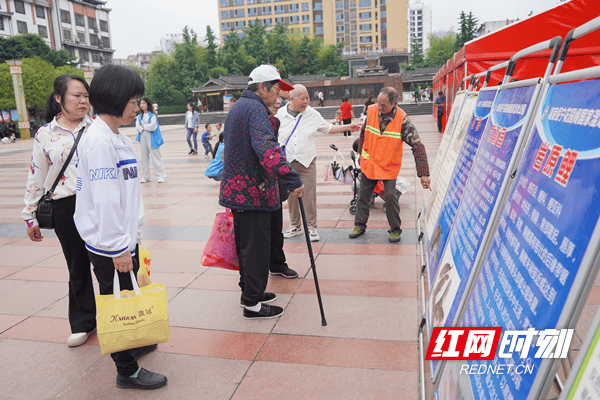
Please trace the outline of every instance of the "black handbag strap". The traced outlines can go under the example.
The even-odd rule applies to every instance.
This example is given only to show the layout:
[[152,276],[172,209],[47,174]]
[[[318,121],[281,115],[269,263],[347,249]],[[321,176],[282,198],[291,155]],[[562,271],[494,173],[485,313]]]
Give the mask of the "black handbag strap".
[[54,191],[58,183],[63,175],[71,160],[75,151],[79,141],[85,129],[85,126],[80,129],[80,130],[72,148],[69,155],[67,159],[63,165],[53,185],[49,191],[46,193],[48,193],[52,194]]

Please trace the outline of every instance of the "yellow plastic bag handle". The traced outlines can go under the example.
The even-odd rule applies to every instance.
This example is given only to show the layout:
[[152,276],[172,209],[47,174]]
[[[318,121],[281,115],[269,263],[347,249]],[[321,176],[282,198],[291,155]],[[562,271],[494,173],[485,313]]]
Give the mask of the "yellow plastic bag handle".
[[[117,299],[121,298],[120,293],[120,286],[117,269],[115,272],[113,280],[113,294],[115,299]],[[138,284],[133,272],[133,270],[130,270],[129,272],[132,282],[135,293],[137,295],[141,294],[141,291]]]

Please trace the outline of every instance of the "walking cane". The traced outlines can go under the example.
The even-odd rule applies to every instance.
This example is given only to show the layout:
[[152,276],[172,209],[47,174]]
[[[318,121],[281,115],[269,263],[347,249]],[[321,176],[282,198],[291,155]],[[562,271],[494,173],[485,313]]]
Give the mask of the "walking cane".
[[320,291],[317,276],[315,263],[311,244],[309,234],[302,198],[298,196],[298,198],[302,219],[305,236],[310,258],[315,284],[320,311],[322,319],[322,326],[326,326],[327,324],[324,313]]

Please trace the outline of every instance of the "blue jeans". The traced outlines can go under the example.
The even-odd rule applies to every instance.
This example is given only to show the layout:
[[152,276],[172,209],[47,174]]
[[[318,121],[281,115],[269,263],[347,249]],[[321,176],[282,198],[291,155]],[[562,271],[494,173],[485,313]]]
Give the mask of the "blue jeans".
[[213,150],[211,145],[210,142],[206,141],[203,141],[202,144],[204,147],[205,151],[205,155],[211,154]]
[[[198,146],[197,145],[197,130],[196,132],[194,128],[187,128],[187,141],[190,148],[190,149],[197,150]],[[193,148],[191,138],[193,135]]]

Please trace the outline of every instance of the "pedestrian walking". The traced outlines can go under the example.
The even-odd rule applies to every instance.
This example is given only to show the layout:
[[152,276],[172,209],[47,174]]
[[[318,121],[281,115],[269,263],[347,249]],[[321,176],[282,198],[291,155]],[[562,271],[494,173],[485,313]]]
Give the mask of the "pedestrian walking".
[[[197,111],[195,111],[193,102],[189,102],[187,105],[188,110],[185,115],[185,119],[184,123],[186,130],[186,137],[188,144],[190,148],[189,155],[198,155],[197,137],[199,121],[199,115]],[[193,144],[191,143],[193,138]]]

